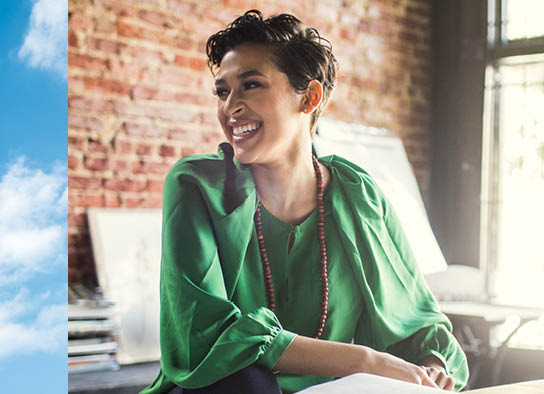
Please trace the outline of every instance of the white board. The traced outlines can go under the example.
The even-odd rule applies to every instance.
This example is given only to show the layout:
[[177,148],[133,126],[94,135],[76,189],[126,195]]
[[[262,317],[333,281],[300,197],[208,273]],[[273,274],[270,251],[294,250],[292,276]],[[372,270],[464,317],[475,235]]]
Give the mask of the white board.
[[400,221],[419,266],[424,275],[444,270],[448,267],[430,226],[418,186],[405,152],[401,139],[390,135],[385,129],[379,129],[322,118],[319,122],[319,131],[314,140],[315,149],[319,156],[335,154],[351,161],[370,173],[392,204]]
[[119,348],[118,361],[123,364],[160,360],[159,329],[159,316],[160,306],[159,295],[161,240],[161,209],[113,209],[91,208],[88,213],[92,244],[98,280],[106,299],[115,303],[119,327],[118,340]]

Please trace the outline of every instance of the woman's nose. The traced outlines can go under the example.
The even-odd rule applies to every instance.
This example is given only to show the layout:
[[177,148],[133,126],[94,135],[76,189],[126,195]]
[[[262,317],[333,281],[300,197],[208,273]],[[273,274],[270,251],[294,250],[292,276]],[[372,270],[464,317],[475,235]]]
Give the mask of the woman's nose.
[[244,104],[239,95],[233,92],[231,92],[228,97],[223,108],[223,110],[226,116],[232,116],[240,112],[243,108]]

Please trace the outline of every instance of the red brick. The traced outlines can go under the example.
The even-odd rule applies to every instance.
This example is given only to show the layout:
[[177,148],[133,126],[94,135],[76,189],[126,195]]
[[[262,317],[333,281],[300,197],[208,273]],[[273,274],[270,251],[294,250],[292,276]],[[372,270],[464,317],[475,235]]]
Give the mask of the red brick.
[[144,4],[147,6],[158,8],[160,5],[160,0],[132,0],[136,3]]
[[[203,139],[203,134],[196,130],[189,130],[178,128],[169,130],[168,134],[168,138],[171,139],[183,141],[188,141],[196,143],[201,143]],[[217,123],[217,118],[215,118],[215,119]]]
[[142,69],[139,64],[132,64],[124,62],[117,58],[113,58],[108,61],[108,68],[110,71],[110,75],[120,80],[135,79],[139,79],[141,74]]
[[175,60],[175,64],[181,67],[189,68],[198,71],[202,71],[206,69],[207,67],[207,62],[205,59],[201,58],[190,57],[181,55],[178,55]]
[[77,35],[74,31],[70,30],[69,29],[68,36],[68,44],[69,46],[78,47],[79,45],[79,41]]
[[184,157],[193,154],[198,153],[196,149],[193,147],[183,147],[182,150],[182,157]]
[[175,46],[176,48],[188,51],[192,49],[195,45],[195,43],[191,38],[185,37],[174,37],[169,44]]
[[152,153],[153,147],[152,145],[145,144],[141,144],[137,146],[136,150],[136,154],[142,156],[149,155]]
[[103,183],[104,189],[112,191],[121,191],[140,192],[145,191],[146,187],[146,180],[122,179],[105,179]]
[[155,109],[147,104],[140,103],[136,103],[131,101],[116,101],[114,104],[114,113],[121,115],[132,115],[144,117],[154,117],[154,113]]
[[68,77],[68,88],[69,94],[74,90],[82,90],[84,89],[84,85],[82,80],[78,77],[74,77],[70,75]]
[[187,42],[181,38],[166,34],[162,31],[156,31],[131,24],[125,21],[119,21],[117,25],[117,34],[122,37],[144,40],[152,43],[156,43],[172,47],[177,47],[183,49],[190,49],[187,46]]
[[142,198],[136,197],[122,197],[121,200],[121,204],[123,207],[130,208],[141,208],[144,200]]
[[106,15],[102,15],[96,19],[95,23],[94,32],[107,34],[111,34],[115,33],[116,29],[116,23],[115,19],[110,17]]
[[90,49],[103,52],[114,54],[119,54],[121,50],[125,45],[121,43],[112,40],[89,37],[87,42]]
[[117,172],[126,172],[129,168],[129,162],[128,162],[125,160],[120,159],[118,160],[114,160],[111,164],[110,162],[111,169]]
[[103,59],[87,55],[79,54],[72,52],[68,52],[68,62],[69,68],[81,68],[89,70],[98,71],[103,71],[107,70],[106,61]]
[[195,77],[179,71],[168,69],[164,69],[159,73],[157,81],[159,85],[166,85],[183,87],[187,87],[196,86],[195,81]]
[[151,62],[156,63],[167,63],[168,61],[161,51],[151,50],[147,48],[137,47],[132,47],[127,50],[128,55],[132,57],[134,62],[139,63],[147,63]]
[[110,194],[108,193],[104,195],[104,206],[110,208],[116,208],[120,207],[120,200],[118,195],[116,194]]
[[182,123],[192,123],[197,122],[200,118],[199,114],[192,112],[189,108],[181,107],[158,107],[155,111],[155,116],[160,118],[163,120],[167,120],[177,124]]
[[161,208],[162,204],[162,198],[158,197],[149,197],[144,200],[140,202],[140,207],[145,208]]
[[144,21],[161,27],[169,28],[173,28],[182,22],[178,20],[169,15],[163,13],[147,10],[140,10],[138,13],[139,18]]
[[125,131],[127,135],[131,136],[152,137],[159,137],[167,135],[167,130],[163,128],[149,124],[145,124],[130,122],[124,122],[122,127]]
[[128,95],[130,91],[130,87],[128,84],[118,81],[105,79],[100,77],[83,77],[84,84],[87,89],[92,90],[96,90],[100,91],[104,93],[113,93],[123,95]]
[[68,145],[69,149],[71,147],[76,148],[76,150],[81,150],[83,147],[84,143],[84,139],[80,137],[72,136],[69,135],[68,138]]
[[131,92],[131,97],[136,100],[142,99],[147,100],[152,100],[171,101],[175,97],[173,93],[164,89],[153,88],[141,85],[138,85],[133,88]]
[[147,191],[148,191],[152,193],[162,193],[163,187],[164,182],[161,180],[148,180],[147,187]]
[[93,193],[87,193],[79,195],[71,194],[73,195],[69,196],[70,204],[71,205],[84,208],[95,207],[103,207],[104,203],[103,196],[101,192],[97,192]]
[[69,27],[70,27],[77,30],[87,30],[92,24],[92,19],[87,15],[83,14],[79,12],[74,12],[69,15]]
[[174,147],[173,146],[165,145],[161,145],[159,151],[160,156],[167,157],[172,157],[176,155],[176,151]]
[[69,113],[68,116],[68,127],[74,129],[81,129],[98,131],[102,129],[102,122],[100,118]]
[[72,155],[68,155],[67,159],[68,169],[69,169],[73,170],[78,168],[80,163],[80,159],[76,156]]
[[77,214],[68,212],[68,227],[71,228],[82,228],[87,226],[87,218],[86,214],[81,213]]
[[[186,0],[168,0],[167,5],[168,9],[172,12],[183,16],[192,15],[197,18],[200,10],[196,3],[187,2]],[[188,17],[184,19],[189,19]]]
[[351,27],[347,27],[349,28],[341,28],[340,31],[340,37],[343,39],[352,41],[355,40],[358,34],[357,30]]
[[243,11],[238,11],[234,9],[222,7],[214,7],[210,6],[208,7],[204,7],[203,11],[203,15],[205,20],[210,20],[220,22],[223,26],[231,21],[235,18],[243,13]]
[[121,17],[133,17],[137,16],[138,9],[131,6],[123,2],[123,4],[117,0],[93,0],[97,10],[105,10],[113,12],[116,16]]
[[132,145],[130,142],[121,140],[119,138],[115,138],[113,142],[114,152],[117,154],[124,154],[131,153],[132,151]]
[[102,181],[98,178],[92,178],[88,177],[76,176],[68,175],[68,187],[71,189],[100,189]]
[[103,142],[97,140],[89,139],[88,142],[88,151],[91,152],[107,153],[108,151],[108,147],[102,143]]
[[166,174],[170,168],[170,164],[159,162],[152,162],[141,160],[140,161],[133,163],[133,173],[138,174],[154,173],[155,174]]
[[71,0],[68,4],[68,10],[71,12],[80,11],[84,11],[88,9],[88,8],[91,4],[91,0]]
[[74,108],[79,109],[88,110],[94,107],[94,101],[85,97],[81,96],[70,96],[68,99],[68,107],[70,108]]
[[103,171],[107,169],[108,167],[108,160],[105,158],[85,158],[84,163],[85,168],[86,168],[92,171]]
[[219,125],[217,116],[214,112],[208,111],[206,111],[200,115],[200,122],[204,125],[212,126],[216,127]]

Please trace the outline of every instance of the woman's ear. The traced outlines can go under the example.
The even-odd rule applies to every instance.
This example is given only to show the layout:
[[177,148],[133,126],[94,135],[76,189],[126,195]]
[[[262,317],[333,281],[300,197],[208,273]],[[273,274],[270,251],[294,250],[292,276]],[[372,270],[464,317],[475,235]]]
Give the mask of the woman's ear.
[[310,81],[304,95],[303,105],[302,112],[307,113],[311,113],[318,107],[322,100],[323,90],[321,83],[317,80],[313,79],[315,80]]

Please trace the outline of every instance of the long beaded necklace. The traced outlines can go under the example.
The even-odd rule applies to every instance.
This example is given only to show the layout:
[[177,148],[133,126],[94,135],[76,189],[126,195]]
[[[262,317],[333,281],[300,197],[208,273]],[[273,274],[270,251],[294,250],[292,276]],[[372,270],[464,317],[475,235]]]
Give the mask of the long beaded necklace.
[[[321,337],[327,316],[328,296],[327,258],[327,256],[324,233],[324,206],[323,201],[324,187],[321,170],[316,157],[312,155],[313,164],[316,176],[317,184],[318,218],[317,227],[318,239],[320,247],[321,265],[321,286],[322,290],[321,299],[321,313],[317,329],[314,337],[319,338]],[[267,298],[268,308],[273,311],[275,310],[275,304],[274,289],[272,281],[272,276],[269,262],[264,244],[264,237],[262,233],[261,210],[261,205],[259,201],[254,218],[264,275],[265,285],[267,293]]]

